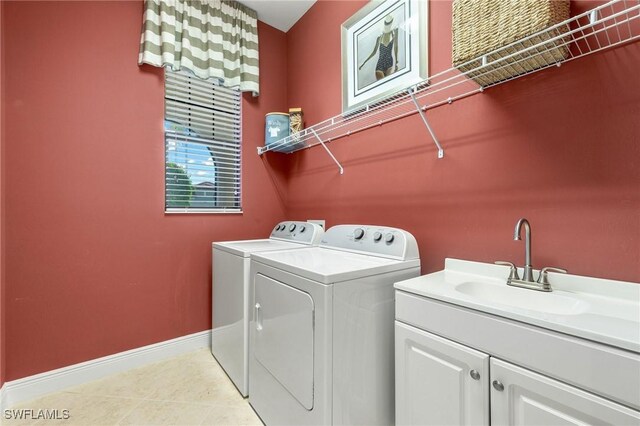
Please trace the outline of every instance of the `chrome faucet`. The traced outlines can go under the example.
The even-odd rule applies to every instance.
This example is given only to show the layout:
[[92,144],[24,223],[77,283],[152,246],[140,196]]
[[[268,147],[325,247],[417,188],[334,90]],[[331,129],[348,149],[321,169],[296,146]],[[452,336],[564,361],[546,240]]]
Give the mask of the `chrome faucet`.
[[514,232],[514,240],[521,240],[521,230],[524,225],[525,231],[525,264],[523,268],[523,278],[520,279],[517,268],[512,262],[496,261],[495,264],[506,266],[510,266],[510,273],[507,281],[507,285],[548,292],[552,290],[548,278],[548,272],[567,273],[567,271],[560,268],[546,267],[541,270],[537,283],[534,279],[531,255],[531,227],[527,219],[521,217],[516,224]]
[[533,273],[532,263],[531,258],[531,227],[529,223],[526,218],[520,218],[516,224],[514,234],[514,240],[516,241],[521,240],[521,230],[524,225],[525,231],[525,258],[524,273],[522,281],[530,282],[534,282]]

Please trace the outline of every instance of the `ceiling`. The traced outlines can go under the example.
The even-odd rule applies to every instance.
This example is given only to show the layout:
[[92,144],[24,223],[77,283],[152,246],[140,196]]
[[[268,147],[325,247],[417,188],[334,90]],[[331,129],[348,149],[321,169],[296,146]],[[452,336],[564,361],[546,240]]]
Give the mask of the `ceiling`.
[[284,32],[288,31],[307,11],[317,0],[241,0],[241,3],[255,10],[258,14],[258,19]]

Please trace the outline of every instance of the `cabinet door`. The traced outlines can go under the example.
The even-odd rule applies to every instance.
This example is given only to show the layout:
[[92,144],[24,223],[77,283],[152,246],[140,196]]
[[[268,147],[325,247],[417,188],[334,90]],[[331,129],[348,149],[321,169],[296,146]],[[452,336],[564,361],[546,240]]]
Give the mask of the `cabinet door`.
[[489,425],[489,356],[483,353],[396,321],[395,329],[396,383],[396,424],[403,425]]
[[568,385],[503,361],[491,358],[491,420],[493,425],[602,425],[606,424],[619,425],[640,425],[640,413],[628,408]]

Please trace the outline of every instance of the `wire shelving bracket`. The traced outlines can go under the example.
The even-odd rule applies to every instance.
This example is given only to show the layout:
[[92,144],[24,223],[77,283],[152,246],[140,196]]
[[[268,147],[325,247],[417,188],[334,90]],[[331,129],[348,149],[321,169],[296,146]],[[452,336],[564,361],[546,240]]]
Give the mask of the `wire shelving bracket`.
[[311,131],[328,154],[334,162],[335,162],[339,169],[339,173],[342,175],[344,173],[344,169],[343,168],[339,162],[328,148],[324,142],[313,128],[311,128]]
[[422,108],[419,104],[415,96],[416,88],[409,88],[408,92],[420,116],[433,140],[435,144],[438,149],[438,158],[444,158],[444,151],[440,144],[431,127],[426,117],[426,115]]
[[[259,156],[269,151],[290,153],[321,144],[343,173],[343,168],[326,146],[327,143],[346,136],[415,114],[419,113],[438,149],[438,159],[444,156],[443,150],[426,118],[426,110],[450,104],[457,100],[482,92],[488,88],[555,66],[605,50],[640,40],[640,0],[612,0],[539,32],[533,34],[460,65],[432,75],[429,79],[402,90],[391,96],[368,105],[356,111],[334,116],[269,145],[257,148]],[[512,76],[496,81],[494,76],[506,72]]]

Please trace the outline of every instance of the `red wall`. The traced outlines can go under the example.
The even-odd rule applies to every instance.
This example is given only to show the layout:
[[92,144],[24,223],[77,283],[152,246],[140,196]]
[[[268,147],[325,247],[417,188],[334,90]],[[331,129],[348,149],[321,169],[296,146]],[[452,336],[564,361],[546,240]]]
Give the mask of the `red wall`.
[[[210,241],[262,237],[276,221],[286,218],[325,218],[328,225],[351,222],[393,225],[412,231],[420,243],[424,273],[440,269],[446,256],[488,261],[500,259],[522,262],[523,243],[511,241],[516,218],[527,216],[533,225],[534,266],[562,265],[574,273],[640,281],[640,121],[640,81],[636,78],[640,55],[639,43],[532,75],[428,113],[447,154],[441,161],[417,115],[331,143],[331,148],[346,168],[342,177],[321,148],[289,155],[269,154],[259,158],[254,149],[263,139],[263,114],[293,106],[303,106],[308,124],[340,112],[340,25],[365,2],[318,2],[287,35],[260,24],[262,92],[260,98],[243,97],[243,165],[244,215],[164,215],[163,210],[163,87],[161,70],[136,65],[143,2],[2,2],[3,75],[2,202],[6,226],[0,231],[5,239],[4,297],[0,307],[6,342],[0,341],[0,364],[6,362],[5,381],[210,328]],[[431,6],[431,73],[450,67],[450,2],[432,1]],[[579,9],[594,3],[581,1]]]
[[263,160],[255,154],[263,139],[264,113],[286,107],[285,34],[265,25],[259,25],[262,87],[260,99],[243,98],[243,191],[244,215],[164,215],[163,76],[161,69],[136,65],[143,7],[142,1],[130,2],[8,2],[4,4],[5,114],[4,165],[6,194],[6,381],[211,328],[211,276],[210,245],[212,241],[261,237],[269,233],[274,222],[284,219],[283,166],[280,159]]
[[4,187],[3,189],[4,179],[2,178],[3,172],[3,157],[2,153],[4,145],[4,118],[3,120],[4,112],[3,104],[4,102],[4,71],[3,73],[4,62],[2,58],[4,54],[2,32],[4,21],[3,14],[4,2],[0,2],[0,387],[4,384],[5,360],[4,352],[5,348],[4,340],[5,336],[4,328],[5,324],[4,317],[4,303],[5,299],[4,294],[4,210]]
[[[523,263],[524,251],[523,242],[513,242],[513,228],[519,217],[528,217],[533,229],[533,266],[565,266],[572,273],[640,282],[640,80],[637,75],[640,64],[640,42],[510,82],[469,98],[427,113],[445,151],[445,159],[438,160],[435,146],[417,115],[336,141],[329,146],[345,168],[342,177],[322,148],[306,150],[290,156],[287,211],[290,218],[325,217],[328,226],[340,223],[370,223],[401,227],[413,233],[419,242],[423,274],[442,269],[445,257],[491,262],[500,259]],[[341,106],[340,25],[366,2],[319,1],[288,33],[288,105],[303,107],[307,125],[340,113]],[[451,66],[451,3],[443,1],[430,1],[430,71],[434,74]],[[592,1],[572,2],[572,12],[596,6]]]

